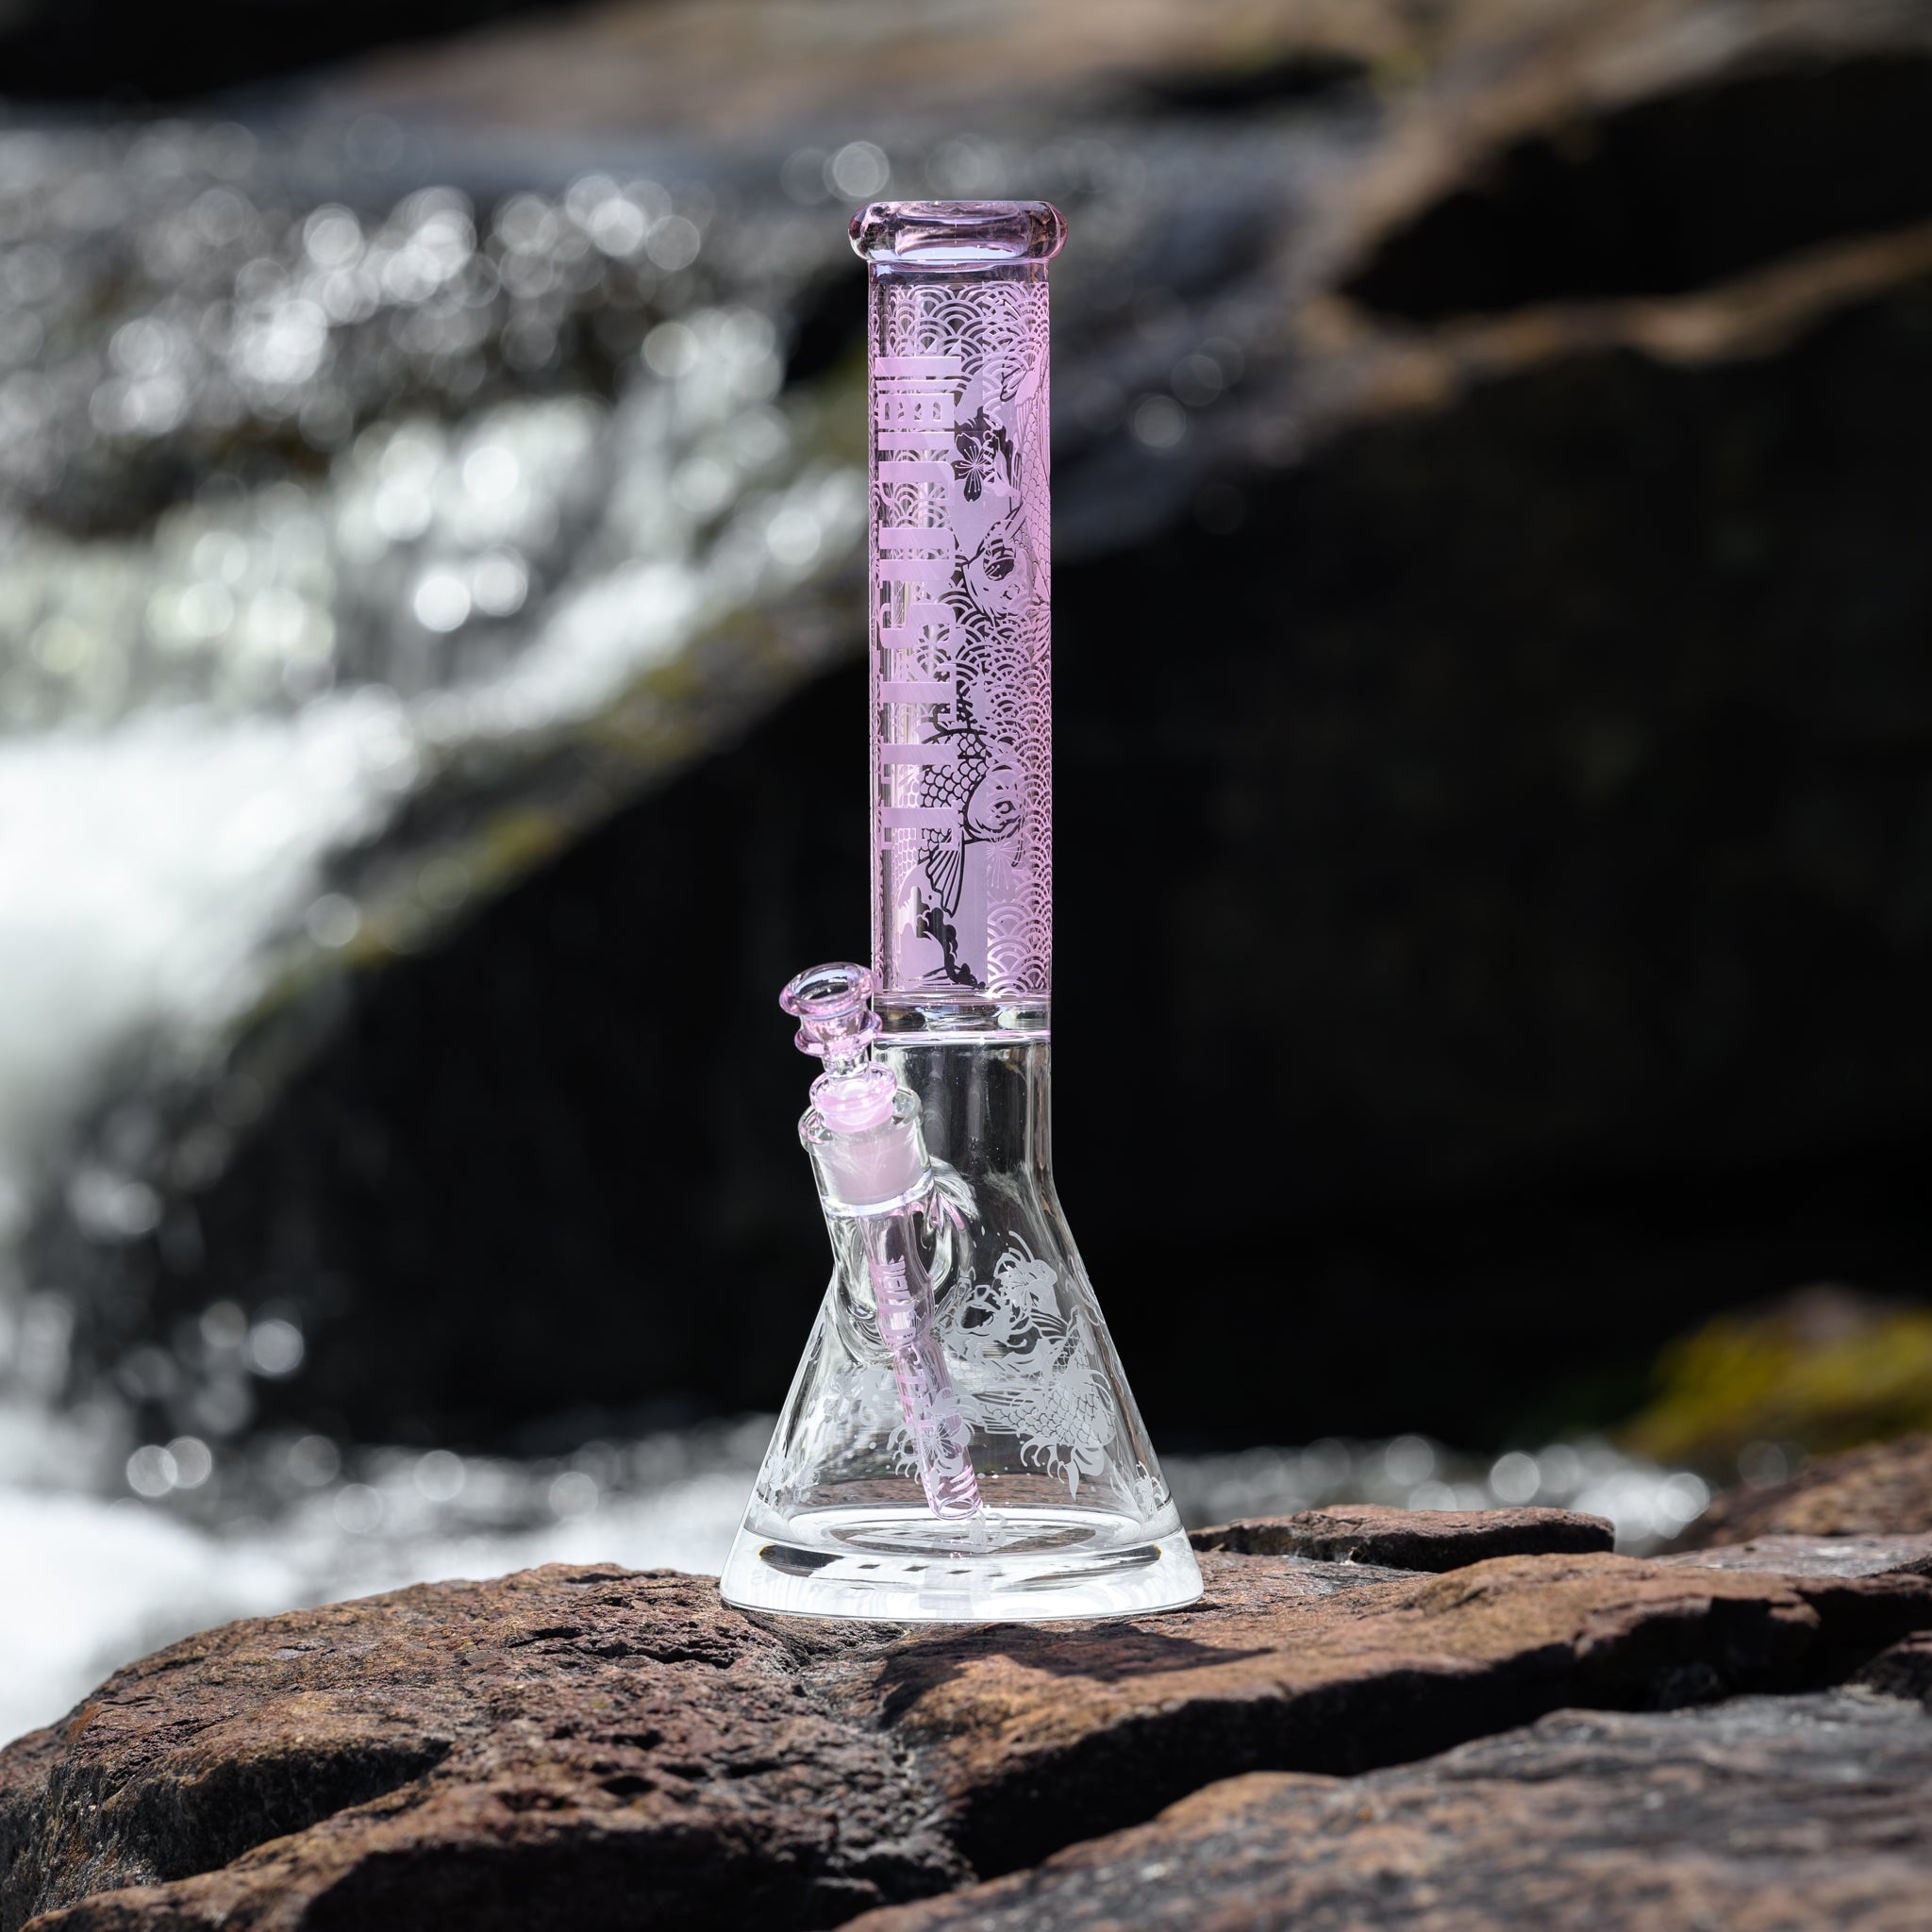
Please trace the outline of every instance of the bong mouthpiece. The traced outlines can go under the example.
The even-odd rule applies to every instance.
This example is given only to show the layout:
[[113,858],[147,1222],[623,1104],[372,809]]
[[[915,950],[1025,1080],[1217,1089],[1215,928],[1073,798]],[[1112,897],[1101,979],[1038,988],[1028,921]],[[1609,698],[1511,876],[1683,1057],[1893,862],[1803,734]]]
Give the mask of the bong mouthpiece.
[[812,967],[791,978],[778,994],[781,1008],[801,1022],[793,1042],[801,1052],[826,1059],[828,1073],[848,1072],[866,1058],[882,1023],[869,1005],[876,987],[874,974],[865,967],[850,962],[835,962]]
[[828,1128],[843,1136],[879,1127],[892,1116],[899,1083],[890,1068],[869,1058],[882,1024],[869,1003],[874,987],[874,974],[860,965],[841,962],[818,966],[795,976],[780,992],[779,1004],[801,1023],[793,1042],[801,1052],[824,1059],[826,1071],[810,1087],[813,1108]]

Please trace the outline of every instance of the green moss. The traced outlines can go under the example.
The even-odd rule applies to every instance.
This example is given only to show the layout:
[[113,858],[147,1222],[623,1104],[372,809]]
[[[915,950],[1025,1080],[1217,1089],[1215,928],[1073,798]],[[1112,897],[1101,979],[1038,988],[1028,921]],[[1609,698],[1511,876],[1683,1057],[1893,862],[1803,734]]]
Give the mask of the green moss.
[[1740,1450],[1752,1441],[1796,1442],[1818,1454],[1932,1426],[1932,1307],[1878,1304],[1840,1289],[1806,1290],[1769,1309],[1719,1317],[1668,1347],[1658,1358],[1654,1400],[1618,1433],[1626,1448],[1664,1460],[1732,1466]]

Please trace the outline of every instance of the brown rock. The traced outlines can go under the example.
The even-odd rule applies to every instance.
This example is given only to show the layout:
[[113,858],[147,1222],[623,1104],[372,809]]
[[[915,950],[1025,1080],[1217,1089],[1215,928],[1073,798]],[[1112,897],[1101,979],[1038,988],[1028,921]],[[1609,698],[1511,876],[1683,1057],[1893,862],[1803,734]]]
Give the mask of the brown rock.
[[1854,1675],[1853,1683],[1894,1697],[1914,1698],[1932,1706],[1932,1632],[1919,1632],[1888,1648]]
[[[355,101],[420,114],[426,108],[472,122],[708,137],[741,142],[749,131],[888,120],[930,126],[985,111],[989,99],[1037,108],[1101,92],[1143,105],[1147,84],[1216,83],[1267,70],[1288,57],[1396,60],[1420,51],[1407,8],[1378,0],[1067,0],[1060,8],[1022,9],[967,34],[891,4],[849,7],[837,22],[804,12],[774,31],[758,0],[621,0],[533,30],[514,25],[457,42],[378,53],[358,73]],[[782,56],[746,58],[760,43]]]
[[1269,1574],[1294,1561],[1208,1556],[1209,1604],[1198,1609],[1073,1634],[1043,1626],[976,1629],[833,1659],[828,1670],[858,1711],[883,1710],[945,1801],[956,1842],[982,1874],[1030,1864],[1067,1840],[1106,1830],[1232,1771],[1261,1767],[1348,1773],[1426,1755],[1566,1705],[1666,1707],[1740,1690],[1832,1680],[1932,1618],[1932,1582],[1915,1576],[1821,1579],[1666,1567],[1611,1555],[1497,1558],[1440,1576],[1374,1584],[1327,1601],[1274,1584]]
[[1288,1555],[1343,1561],[1366,1561],[1406,1571],[1445,1572],[1496,1556],[1610,1552],[1615,1531],[1607,1519],[1560,1509],[1527,1507],[1470,1511],[1411,1511],[1377,1505],[1351,1505],[1238,1521],[1190,1534],[1194,1549],[1254,1555]]
[[1932,1534],[1824,1537],[1763,1536],[1746,1542],[1682,1552],[1656,1559],[1671,1565],[1730,1570],[1754,1570],[1813,1577],[1874,1575],[1903,1572],[1932,1575]]
[[724,1609],[708,1578],[553,1566],[489,1583],[448,1583],[222,1627],[122,1671],[62,1724],[0,1755],[34,1774],[0,1787],[0,1927],[55,1907],[62,1926],[160,1926],[284,1924],[586,1927],[632,1924],[648,1898],[655,1924],[709,1924],[743,1909],[778,1924],[829,1924],[865,1906],[957,1883],[965,1867],[926,1821],[927,1794],[886,1740],[830,1716],[806,1692],[786,1638]]
[[45,1911],[44,1932],[201,1932],[201,1928],[570,1927],[821,1924],[1039,1859],[1077,1839],[1139,1822],[1191,1790],[1251,1768],[1347,1772],[1415,1757],[1570,1704],[1650,1707],[1840,1675],[1932,1620],[1932,1581],[1912,1574],[1816,1578],[1647,1563],[1607,1555],[1503,1557],[1428,1578],[1344,1564],[1208,1554],[1206,1600],[1189,1610],[1127,1623],[937,1629],[751,1620],[724,1608],[708,1579],[556,1566],[487,1584],[446,1584],[227,1626],[121,1672],[63,1724],[0,1753],[0,1929]]
[[1921,1928],[1932,1888],[1932,1718],[1908,1704],[1840,1691],[1805,1697],[1740,1699],[1712,1708],[1661,1715],[1557,1713],[1526,1729],[1468,1745],[1431,1762],[1349,1780],[1262,1774],[1208,1786],[1145,1826],[1070,1848],[1041,1867],[941,1899],[863,1916],[852,1932],[1127,1932],[1127,1928],[1211,1928],[1216,1932],[1322,1932],[1426,1925],[1429,1932],[1519,1926],[1544,1932],[1673,1932],[1720,1926],[1738,1932],[1803,1927]]
[[1932,1534],[1932,1436],[1915,1435],[1819,1459],[1786,1482],[1760,1488],[1739,1488],[1721,1494],[1679,1541],[1689,1548],[1736,1543],[1769,1535],[1815,1536]]

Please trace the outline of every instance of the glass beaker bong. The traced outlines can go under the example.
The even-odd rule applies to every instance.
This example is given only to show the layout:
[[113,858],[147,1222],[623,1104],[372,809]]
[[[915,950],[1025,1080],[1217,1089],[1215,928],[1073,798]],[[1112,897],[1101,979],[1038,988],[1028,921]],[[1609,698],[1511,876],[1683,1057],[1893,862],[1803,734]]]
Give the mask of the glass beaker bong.
[[834,1273],[721,1582],[725,1599],[745,1608],[897,1621],[1087,1618],[1170,1608],[1200,1594],[1200,1574],[1054,1192],[1050,1145],[1051,814],[1047,264],[1065,238],[1061,216],[1045,203],[876,203],[853,220],[852,243],[869,263],[870,569],[874,965],[813,968],[784,991],[803,1048],[826,1060],[802,1125],[835,1251]]

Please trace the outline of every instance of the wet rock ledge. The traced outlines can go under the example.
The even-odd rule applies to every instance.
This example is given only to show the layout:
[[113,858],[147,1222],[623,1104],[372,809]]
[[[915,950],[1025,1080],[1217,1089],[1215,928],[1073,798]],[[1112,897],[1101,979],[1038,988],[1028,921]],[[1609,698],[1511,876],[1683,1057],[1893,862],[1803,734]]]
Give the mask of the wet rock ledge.
[[1396,1924],[1426,1906],[1432,1924],[1907,1924],[1932,1885],[1932,1524],[1638,1560],[1582,1546],[1604,1530],[1562,1512],[1500,1512],[1499,1520],[1343,1511],[1202,1532],[1207,1598],[1189,1611],[1124,1623],[931,1630],[748,1618],[723,1607],[708,1578],[557,1565],[486,1583],[451,1582],[224,1626],[122,1670],[65,1720],[0,1752],[0,1932],[184,1932],[248,1928],[829,1926],[856,1920],[873,1932],[931,1927]]

